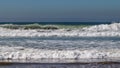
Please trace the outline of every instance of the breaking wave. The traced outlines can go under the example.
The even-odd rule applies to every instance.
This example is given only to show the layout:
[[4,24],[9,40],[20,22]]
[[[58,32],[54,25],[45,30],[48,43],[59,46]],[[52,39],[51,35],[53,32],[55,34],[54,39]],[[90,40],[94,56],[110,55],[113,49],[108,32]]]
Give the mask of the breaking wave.
[[111,24],[105,24],[92,26],[79,29],[71,29],[67,30],[69,29],[63,29],[51,30],[47,30],[41,29],[43,30],[37,29],[26,30],[20,29],[15,29],[17,30],[13,29],[8,29],[0,28],[0,36],[3,37],[36,37],[34,36],[38,37],[42,37],[43,36],[48,37],[52,36],[63,37],[63,36],[70,37],[76,37],[74,36],[81,37],[86,37],[86,36],[90,37],[94,37],[98,36],[96,37],[101,36],[120,36],[120,23],[115,23]]
[[96,25],[91,27],[85,28],[83,29],[90,31],[95,31],[96,32],[103,31],[101,32],[106,31],[119,31],[120,29],[120,23],[114,23],[112,24],[108,24],[110,25],[106,24]]
[[41,59],[72,59],[76,60],[83,59],[101,59],[116,58],[120,57],[120,48],[119,44],[120,44],[119,38],[98,38],[86,38],[82,37],[84,38],[79,38],[73,39],[75,38],[61,39],[48,39],[38,38],[40,39],[32,38],[4,38],[0,40],[0,59],[3,60],[24,60]]
[[2,60],[6,59],[5,60],[7,59],[8,60],[20,59],[24,60],[31,59],[48,59],[46,58],[51,59],[82,59],[82,58],[86,59],[90,58],[89,59],[93,58],[92,59],[94,58],[99,59],[117,58],[120,57],[120,51],[119,49],[115,49],[99,50],[95,49],[89,50],[49,50],[35,49],[31,48],[17,47],[11,47],[3,46],[5,47],[1,47],[0,50],[1,50],[0,53],[0,59]]
[[[17,60],[21,59],[25,60],[37,59],[42,59],[46,58],[55,59],[76,59],[88,58],[89,59],[93,58],[102,59],[115,58],[119,58],[120,56],[120,48],[119,43],[120,45],[119,37],[117,36],[120,36],[120,23],[114,23],[112,24],[105,24],[92,26],[79,29],[67,30],[67,29],[49,30],[23,30],[19,29],[15,30],[0,28],[0,37],[1,35],[0,44],[0,60]],[[106,36],[107,37],[102,37],[102,36]],[[63,39],[58,39],[61,38]],[[18,36],[18,40],[17,38]],[[118,37],[115,37],[116,36]],[[8,38],[9,37],[11,38]],[[43,38],[44,37],[46,38]],[[53,39],[54,38],[56,39]]]

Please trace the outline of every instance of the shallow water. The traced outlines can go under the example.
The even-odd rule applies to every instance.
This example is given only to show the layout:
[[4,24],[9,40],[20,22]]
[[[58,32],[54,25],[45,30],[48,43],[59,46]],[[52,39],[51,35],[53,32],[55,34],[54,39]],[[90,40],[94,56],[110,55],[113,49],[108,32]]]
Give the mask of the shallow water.
[[2,65],[0,65],[0,68],[120,68],[120,63],[106,63],[108,64],[100,63],[94,63],[84,64],[76,63],[66,64],[60,63],[62,64],[58,63],[60,64],[54,63],[53,64],[47,63],[43,64],[37,63],[33,63],[29,64],[31,63],[25,63],[27,64],[23,63],[25,64],[15,63],[14,64]]
[[[92,49],[101,50],[106,50],[113,49],[111,50],[118,49],[119,51],[120,47],[120,37],[28,37],[1,37],[0,40],[0,48],[5,47],[3,50],[0,50],[2,52],[12,52],[19,51],[19,49],[14,51],[14,48],[13,50],[5,49],[6,47],[15,48],[13,47],[18,47],[18,48],[22,46],[23,47],[26,49],[28,48],[39,49],[37,50],[41,49],[46,51],[49,50],[60,50],[60,51],[64,50],[64,51],[68,50],[72,51],[76,50],[94,50]],[[93,59],[88,58],[86,59],[54,59],[44,59],[36,60],[32,59],[26,60],[11,60],[13,59],[5,60],[0,60],[0,62],[6,62],[4,63],[0,63],[0,68],[120,68],[120,63],[119,57],[117,58],[109,58]],[[87,54],[84,55],[86,55],[90,52],[88,51]],[[3,55],[3,57],[5,56],[7,55]],[[1,52],[0,54],[2,55]],[[38,52],[39,54],[39,51]],[[119,52],[118,53],[119,55]],[[9,56],[8,57],[9,59]],[[7,62],[9,63],[6,63]],[[100,63],[101,62],[103,63]]]
[[[36,59],[40,59],[40,60],[44,58],[45,59],[58,59],[63,60],[64,58],[67,62],[71,62],[66,60],[70,59],[74,60],[72,62],[86,62],[83,60],[84,61],[79,61],[84,58],[85,59],[103,59],[104,62],[104,59],[109,61],[110,60],[114,61],[114,59],[114,58],[118,58],[115,61],[119,62],[117,61],[119,61],[120,54],[119,56],[120,50],[120,37],[1,37],[0,40],[0,59],[3,60],[20,60],[18,59],[27,60],[33,60],[29,62],[35,62]],[[59,61],[55,61],[56,62],[61,62]],[[88,61],[91,62],[92,60]],[[51,61],[51,62],[55,62],[53,61]],[[101,60],[96,60],[99,61]],[[42,62],[41,60],[40,62]]]
[[53,49],[51,50],[55,49],[59,49],[63,50],[66,49],[70,50],[81,49],[93,49],[91,48],[98,49],[108,49],[110,48],[115,49],[115,48],[119,49],[120,47],[120,37],[1,37],[0,40],[0,46],[12,46],[10,47],[18,46],[22,46],[27,48],[31,48],[44,49]]

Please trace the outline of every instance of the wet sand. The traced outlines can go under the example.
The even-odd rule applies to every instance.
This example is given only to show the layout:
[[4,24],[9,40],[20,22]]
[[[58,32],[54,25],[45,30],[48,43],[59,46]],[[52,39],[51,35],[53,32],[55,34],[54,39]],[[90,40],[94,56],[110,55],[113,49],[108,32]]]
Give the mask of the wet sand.
[[11,63],[1,62],[0,64],[0,68],[120,68],[120,62],[99,62],[85,63]]
[[78,60],[66,59],[68,60],[63,59],[59,60],[61,59],[45,59],[39,60],[41,59],[33,60],[0,60],[0,68],[120,68],[120,62],[119,58],[112,58],[114,59],[110,58],[112,59],[82,59]]

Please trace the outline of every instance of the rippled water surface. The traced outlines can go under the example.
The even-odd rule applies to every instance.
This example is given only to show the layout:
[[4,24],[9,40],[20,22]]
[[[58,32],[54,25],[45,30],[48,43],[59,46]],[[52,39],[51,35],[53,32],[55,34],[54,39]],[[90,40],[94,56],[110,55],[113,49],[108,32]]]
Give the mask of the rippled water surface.
[[60,38],[56,37],[31,37],[27,38],[26,36],[26,38],[24,37],[20,38],[22,37],[10,37],[12,38],[8,37],[10,38],[6,37],[1,37],[0,40],[0,46],[22,46],[27,48],[31,48],[44,49],[85,49],[83,48],[87,49],[88,47],[88,49],[92,48],[96,49],[95,48],[99,49],[100,48],[105,49],[110,48],[114,48],[112,49],[116,48],[120,48],[120,37],[58,37]]

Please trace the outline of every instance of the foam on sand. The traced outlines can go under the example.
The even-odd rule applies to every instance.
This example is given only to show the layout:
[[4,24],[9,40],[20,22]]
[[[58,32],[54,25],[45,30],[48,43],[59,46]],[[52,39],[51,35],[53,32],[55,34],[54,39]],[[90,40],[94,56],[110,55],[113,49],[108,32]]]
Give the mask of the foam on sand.
[[97,25],[89,27],[87,27],[79,29],[75,29],[71,30],[73,29],[69,30],[65,29],[49,30],[47,30],[41,29],[43,30],[36,29],[32,30],[31,28],[30,30],[18,29],[14,30],[16,29],[10,29],[0,28],[0,36],[3,37],[33,37],[37,36],[38,37],[45,36],[47,37],[52,36],[56,36],[60,37],[64,36],[71,37],[77,36],[78,37],[84,37],[89,36],[87,37],[92,37],[96,36],[94,37],[99,36],[120,36],[120,23],[114,23],[109,25],[107,24]]

